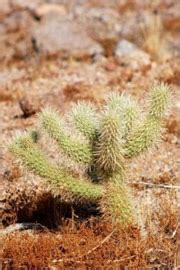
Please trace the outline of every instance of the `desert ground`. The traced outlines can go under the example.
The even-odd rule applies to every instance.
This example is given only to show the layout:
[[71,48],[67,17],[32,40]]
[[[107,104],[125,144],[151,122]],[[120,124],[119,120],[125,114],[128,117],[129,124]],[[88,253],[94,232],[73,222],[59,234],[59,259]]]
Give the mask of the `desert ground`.
[[[176,0],[96,0],[30,0],[0,0],[0,216],[1,220],[0,227],[0,269],[155,269],[179,269],[178,250],[178,217],[179,167],[180,103],[179,95],[180,85],[180,2]],[[131,226],[127,228],[116,227],[110,222],[105,221],[97,205],[84,203],[77,205],[70,202],[65,202],[53,195],[45,180],[26,170],[13,156],[9,151],[9,144],[17,134],[34,128],[40,111],[46,107],[54,108],[61,114],[67,113],[73,104],[79,101],[93,102],[99,110],[108,93],[123,93],[135,97],[143,105],[150,88],[160,81],[169,85],[172,95],[171,107],[164,119],[164,127],[162,136],[157,145],[151,150],[137,158],[132,159],[128,165],[127,183],[132,190],[135,205],[141,216],[142,228]],[[45,141],[51,152],[51,144]]]

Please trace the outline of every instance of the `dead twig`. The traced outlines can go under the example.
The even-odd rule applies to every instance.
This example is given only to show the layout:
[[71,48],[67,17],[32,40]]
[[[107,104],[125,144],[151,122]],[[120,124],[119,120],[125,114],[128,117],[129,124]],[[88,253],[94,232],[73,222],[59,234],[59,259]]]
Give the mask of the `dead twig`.
[[49,231],[48,228],[43,225],[39,223],[17,223],[15,224],[9,225],[7,228],[0,230],[0,237],[14,232],[16,231],[29,230],[35,230],[33,231],[37,230],[39,231],[40,230]]
[[179,227],[179,223],[177,223],[177,225],[171,236],[165,238],[172,239],[175,237],[175,236],[177,232]]
[[110,263],[119,263],[125,261],[129,259],[131,259],[137,256],[135,255],[131,255],[133,256],[127,256],[120,259],[110,260],[107,261],[108,265]]
[[180,185],[171,185],[161,184],[157,184],[146,182],[142,182],[143,181],[139,182],[131,182],[131,184],[140,185],[145,185],[146,187],[153,188],[159,188],[174,189],[178,189],[178,190],[180,189]]
[[82,258],[87,256],[92,253],[100,247],[111,238],[111,237],[115,231],[115,229],[108,235],[97,245],[84,254],[76,258],[76,260],[75,260],[72,258],[67,258],[56,260],[51,261],[54,263],[61,262],[65,262],[70,261],[81,262],[77,260],[81,259],[82,259]]
[[115,229],[107,236],[96,246],[90,250],[86,253],[80,256],[80,258],[87,256],[96,250],[106,242],[110,239],[113,234],[115,230]]

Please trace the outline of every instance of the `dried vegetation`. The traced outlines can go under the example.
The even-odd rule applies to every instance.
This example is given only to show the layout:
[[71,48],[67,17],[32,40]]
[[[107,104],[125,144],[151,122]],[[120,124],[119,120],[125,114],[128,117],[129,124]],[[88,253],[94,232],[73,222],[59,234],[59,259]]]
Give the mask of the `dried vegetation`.
[[[162,224],[163,234],[159,235],[150,234],[143,240],[138,230],[134,228],[130,228],[125,231],[117,228],[113,228],[110,224],[100,222],[96,219],[91,219],[87,222],[81,223],[72,220],[62,226],[59,232],[28,232],[14,233],[4,239],[5,243],[3,249],[3,257],[9,258],[3,263],[9,265],[10,269],[15,269],[20,266],[29,269],[42,269],[42,267],[47,267],[47,269],[96,269],[120,269],[126,266],[132,269],[156,269],[164,267],[160,269],[172,269],[177,263],[177,248],[175,244],[177,240],[177,234],[170,235],[172,237],[167,237],[165,230],[166,221]],[[175,223],[172,219],[171,222]]]
[[[47,4],[44,10],[44,0],[20,1],[0,1],[0,47],[1,51],[0,78],[0,210],[1,225],[0,238],[0,268],[5,269],[123,269],[178,269],[179,265],[178,256],[178,237],[179,155],[178,150],[180,130],[179,117],[180,113],[179,96],[179,37],[179,1],[138,1],[115,1],[71,1],[71,6],[64,2],[53,9]],[[58,200],[54,199],[49,189],[40,179],[17,168],[7,150],[9,141],[16,132],[22,131],[31,126],[35,123],[37,112],[46,106],[54,107],[64,114],[75,100],[89,100],[98,106],[104,102],[104,96],[110,92],[126,93],[137,97],[142,105],[148,88],[157,81],[168,82],[171,86],[174,97],[171,115],[165,123],[166,129],[161,144],[151,152],[130,164],[130,171],[128,177],[128,182],[134,193],[136,206],[140,209],[144,226],[141,232],[136,228],[129,227],[126,231],[102,221],[97,205],[81,205],[79,209],[76,205],[62,205]],[[84,56],[80,56],[79,52],[74,56],[70,55],[71,47],[75,53],[78,45],[72,43],[67,52],[61,51],[57,54],[54,49],[61,50],[62,43],[52,42],[49,36],[44,37],[50,53],[46,55],[37,42],[39,37],[33,34],[34,29],[41,27],[43,33],[48,33],[48,24],[42,24],[49,20],[58,29],[62,19],[65,24],[69,15],[84,27],[90,37],[89,42],[82,45]],[[149,57],[145,66],[133,51],[133,60],[126,55],[126,65],[118,60],[114,49],[120,38],[135,43],[139,50],[146,51]],[[32,229],[7,233],[8,225],[21,222],[29,222],[35,225]],[[98,52],[92,48],[93,53],[86,50],[86,44],[93,46],[98,44],[102,47],[103,54]],[[142,41],[142,29],[141,24],[145,17],[152,19],[144,22],[143,30],[144,36]],[[43,225],[41,230],[35,228],[36,223]],[[69,20],[68,27],[72,31]],[[91,41],[95,37],[95,43]],[[166,43],[164,47],[163,39]]]

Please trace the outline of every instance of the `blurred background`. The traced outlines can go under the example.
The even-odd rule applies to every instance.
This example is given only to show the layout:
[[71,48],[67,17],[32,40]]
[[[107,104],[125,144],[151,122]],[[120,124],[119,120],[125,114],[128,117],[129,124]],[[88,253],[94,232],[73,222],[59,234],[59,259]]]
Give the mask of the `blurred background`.
[[[82,99],[90,100],[99,106],[103,101],[105,96],[109,91],[126,92],[136,96],[143,101],[144,93],[156,82],[161,81],[172,84],[174,93],[178,94],[179,81],[180,43],[180,2],[176,0],[92,0],[33,0],[29,1],[21,0],[0,0],[0,123],[0,132],[7,131],[7,126],[13,126],[17,130],[33,124],[34,116],[45,105],[57,107],[61,111],[66,110],[70,103]],[[173,132],[179,130],[176,113],[174,113],[168,127]],[[179,105],[177,99],[174,105],[174,111],[177,112]]]
[[[83,81],[87,84],[94,84],[96,80],[96,85],[115,84],[118,79],[118,86],[124,85],[126,81],[131,81],[138,75],[134,73],[140,72],[144,75],[151,73],[150,77],[154,79],[177,83],[179,75],[178,64],[180,37],[179,29],[180,27],[180,4],[178,0],[155,0],[151,1],[131,0],[53,0],[33,0],[29,1],[21,0],[0,0],[0,96],[1,101],[5,96],[17,94],[14,83],[10,93],[6,92],[9,84],[13,81],[17,82],[20,78],[22,83],[26,84],[32,79],[33,81],[41,77],[48,79],[48,75],[56,80],[61,76],[61,82],[66,81],[69,83],[79,83]],[[46,91],[51,87],[56,88],[55,81],[51,80],[46,85]],[[73,65],[77,66],[76,70],[80,68],[79,72],[84,75],[76,74],[70,75],[73,69]],[[25,95],[28,87],[24,85],[22,92],[19,88],[20,96]],[[117,78],[113,77],[113,73],[118,73]],[[66,91],[73,95],[74,91]],[[151,74],[154,69],[156,74]],[[33,87],[31,84],[31,90],[33,93]],[[44,76],[45,68],[47,73]],[[102,72],[102,67],[106,70]],[[36,92],[41,91],[36,88]],[[155,70],[158,63],[159,67]]]

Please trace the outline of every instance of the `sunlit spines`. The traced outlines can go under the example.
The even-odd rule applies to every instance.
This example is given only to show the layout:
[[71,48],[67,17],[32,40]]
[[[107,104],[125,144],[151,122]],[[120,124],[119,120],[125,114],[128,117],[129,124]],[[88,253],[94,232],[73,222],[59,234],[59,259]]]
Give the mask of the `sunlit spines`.
[[158,121],[154,119],[148,118],[143,124],[134,130],[132,134],[128,137],[128,140],[124,147],[125,147],[125,157],[127,158],[131,158],[137,156],[148,149],[150,147],[154,144],[155,144],[160,135],[161,127],[159,121],[158,119]]
[[56,190],[59,188],[62,197],[64,197],[69,193],[73,197],[80,201],[81,200],[99,200],[103,195],[103,187],[99,185],[88,182],[87,178],[82,179],[74,176],[69,172],[67,172],[65,168],[60,168],[50,163],[50,162],[45,154],[38,146],[39,145],[34,144],[29,135],[25,135],[18,138],[10,145],[10,150],[28,169],[32,171],[36,174],[42,177],[47,179],[47,180]]
[[[28,135],[22,135],[12,143],[10,149],[26,166],[36,174],[46,179],[51,186],[56,188],[59,195],[69,194],[78,202],[83,199],[100,203],[105,217],[109,217],[112,222],[126,226],[130,224],[134,224],[135,218],[132,199],[124,178],[125,163],[127,163],[129,158],[137,156],[152,146],[158,139],[161,132],[162,120],[168,106],[170,98],[170,94],[169,87],[163,84],[154,87],[150,93],[146,111],[141,119],[141,114],[138,105],[133,99],[121,95],[111,96],[108,98],[107,103],[98,115],[98,126],[93,119],[97,119],[91,106],[87,104],[87,112],[85,104],[75,106],[71,115],[73,124],[70,128],[76,127],[77,131],[83,134],[82,139],[89,141],[82,143],[79,138],[75,139],[67,132],[66,125],[59,117],[57,113],[50,110],[44,110],[40,115],[41,130],[46,133],[58,143],[59,147],[66,155],[66,161],[63,166],[57,166],[50,162],[48,158],[41,148],[41,137],[35,130]],[[78,162],[85,168],[83,175],[74,176],[67,163],[71,160]],[[47,144],[50,140],[47,136]]]
[[77,140],[73,140],[67,135],[66,135],[62,122],[57,113],[51,110],[44,110],[40,115],[40,123],[42,127],[49,135],[52,138],[58,143],[60,150],[61,150],[71,159],[77,162],[79,162],[85,164],[89,164],[91,160],[92,156],[91,150],[88,144],[82,143]]
[[102,200],[101,204],[105,219],[111,221],[115,224],[117,224],[123,227],[127,227],[129,225],[135,224],[136,222],[135,211],[134,212],[133,201],[132,196],[129,189],[127,185],[124,181],[124,175],[118,174],[113,174],[109,180],[110,180],[106,185],[106,191],[102,199]]
[[168,85],[163,83],[162,83],[155,85],[150,91],[150,93],[148,99],[148,109],[147,107],[148,112],[147,112],[149,116],[152,116],[160,119],[160,118],[164,116],[168,109],[170,104],[171,98],[170,89]]
[[137,101],[131,97],[125,95],[123,94],[113,93],[109,95],[107,99],[107,106],[106,104],[107,109],[116,111],[119,116],[120,120],[122,133],[122,137],[126,139],[127,136],[134,126],[137,125],[140,119],[140,110]]
[[156,143],[156,142],[160,136],[161,133],[162,119],[166,112],[169,106],[170,102],[170,91],[168,86],[164,84],[160,84],[156,86],[155,86],[151,89],[147,103],[148,110],[145,117],[144,122],[135,128],[132,133],[129,134],[127,143],[125,145],[125,155],[128,159],[129,158],[136,156],[140,154]]
[[78,102],[72,109],[70,114],[70,118],[72,122],[79,131],[87,138],[91,140],[92,140],[96,137],[97,133],[98,124],[97,113],[94,106],[90,103],[84,102]]
[[119,170],[121,172],[124,168],[124,161],[123,157],[122,144],[121,131],[119,117],[117,114],[112,111],[105,111],[103,116],[102,117],[100,126],[99,131],[99,135],[96,150],[96,162],[99,169],[103,172],[108,175]]

